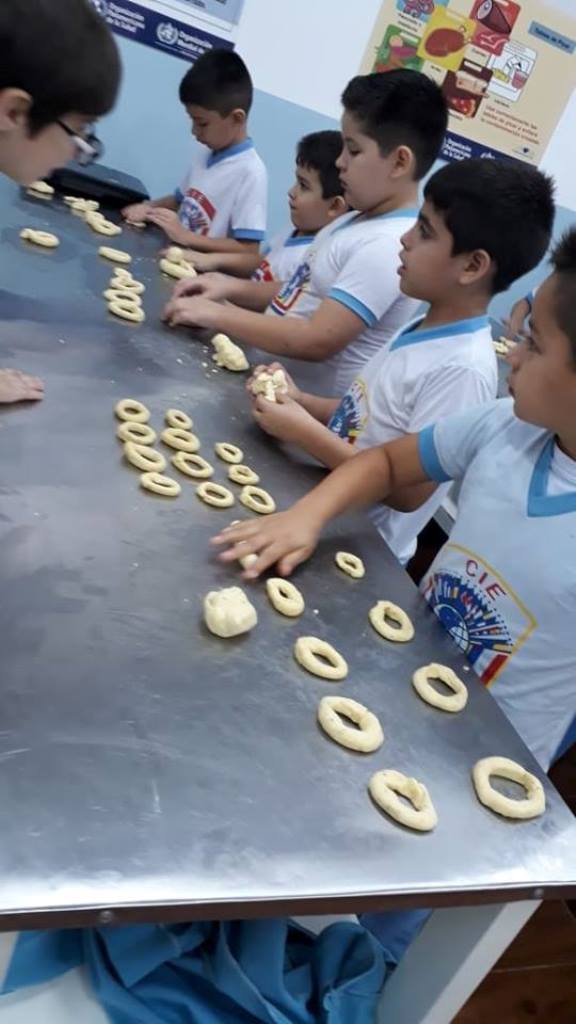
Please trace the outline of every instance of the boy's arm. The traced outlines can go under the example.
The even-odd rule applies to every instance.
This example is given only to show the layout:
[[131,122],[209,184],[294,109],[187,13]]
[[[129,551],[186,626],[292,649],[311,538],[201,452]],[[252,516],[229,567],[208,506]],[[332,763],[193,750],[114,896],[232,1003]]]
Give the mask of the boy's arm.
[[235,253],[250,252],[257,253],[259,249],[259,240],[232,238],[209,238],[191,231],[182,224],[176,211],[176,206],[170,208],[154,206],[146,212],[146,221],[160,228],[172,242],[180,246],[192,248],[199,252],[205,253],[222,252]]
[[[250,278],[261,262],[261,255],[259,251],[255,250],[233,253],[218,252],[214,253],[202,253],[193,249],[185,251],[184,258],[190,262],[199,273],[218,271],[244,278]],[[276,287],[281,287],[279,282]]]
[[122,209],[122,214],[126,220],[134,222],[143,221],[147,220],[148,213],[154,209],[165,209],[175,211],[178,209],[178,202],[175,196],[172,194],[153,200],[148,200],[141,203],[131,204]]
[[[355,454],[354,448],[331,431],[301,404],[296,400],[280,393],[272,403],[260,394],[253,403],[253,411],[254,419],[265,432],[279,440],[296,445],[329,468],[333,469]],[[337,400],[326,400],[333,404],[338,405]]]
[[275,296],[280,286],[276,281],[269,282],[251,281],[242,280],[222,273],[215,272],[205,274],[197,278],[186,278],[179,281],[174,288],[172,301],[166,306],[163,316],[169,323],[174,303],[178,302],[187,296],[201,294],[203,298],[209,299],[216,308],[221,308],[218,304],[225,301],[232,302],[236,306],[263,312]]

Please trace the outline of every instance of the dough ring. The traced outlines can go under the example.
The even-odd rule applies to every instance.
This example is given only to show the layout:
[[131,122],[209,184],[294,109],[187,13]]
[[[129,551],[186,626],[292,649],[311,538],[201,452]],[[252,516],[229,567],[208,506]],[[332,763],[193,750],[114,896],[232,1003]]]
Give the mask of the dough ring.
[[254,485],[259,483],[260,478],[257,473],[247,466],[239,464],[232,464],[228,471],[228,477],[232,482],[243,485]]
[[54,234],[40,230],[36,230],[29,228],[25,228],[20,233],[20,238],[42,247],[49,248],[54,248],[60,245],[58,237]]
[[173,428],[178,428],[189,432],[193,426],[193,421],[184,411],[174,408],[167,409],[165,416],[165,421],[168,427]]
[[182,248],[175,246],[171,246],[166,250],[165,257],[168,261],[176,264],[181,263],[184,258],[184,251]]
[[240,448],[230,443],[222,442],[215,445],[215,451],[217,456],[222,460],[229,463],[241,463],[243,458],[243,453]]
[[204,479],[212,476],[214,472],[213,468],[207,461],[197,454],[189,453],[178,451],[171,459],[172,464],[184,474],[196,479]]
[[260,514],[266,515],[275,512],[276,508],[276,504],[273,498],[263,489],[259,487],[249,485],[243,487],[240,496],[240,501],[248,508]]
[[140,470],[146,472],[156,472],[160,473],[166,468],[166,459],[161,453],[145,445],[133,442],[127,442],[124,447],[124,451],[127,461]]
[[28,187],[26,191],[46,197],[52,197],[55,193],[54,188],[46,182],[42,180],[32,182]]
[[336,565],[344,572],[353,578],[358,579],[364,577],[365,573],[365,568],[361,559],[357,556],[351,553],[340,551],[335,554]]
[[301,666],[311,673],[325,679],[340,680],[346,677],[348,673],[348,666],[344,658],[327,642],[315,637],[300,637],[296,642],[294,648],[294,656]]
[[121,289],[136,297],[142,295],[145,290],[145,286],[142,282],[135,280],[132,276],[124,278],[118,277],[118,272],[120,268],[118,270],[111,280],[110,287],[114,289]]
[[129,399],[125,399],[118,402],[115,407],[115,413],[119,420],[142,423],[147,423],[150,418],[150,411],[144,404],[137,400]]
[[230,587],[222,590],[209,592],[204,599],[204,612],[205,622],[209,630],[216,635],[223,638],[228,638],[242,634],[250,630],[257,624],[258,618],[256,610],[240,587]]
[[[466,706],[468,698],[468,692],[466,687],[453,670],[441,664],[432,663],[417,670],[412,677],[412,682],[415,690],[424,701],[433,706],[448,712],[459,712]],[[431,684],[430,679],[438,679],[449,687],[454,692],[449,695],[441,693]]]
[[[337,696],[328,696],[321,699],[318,709],[318,721],[326,733],[339,744],[350,749],[365,753],[373,752],[381,746],[384,740],[383,732],[378,718],[364,706],[358,702],[349,698]],[[343,722],[340,716],[344,716],[354,723],[358,728],[352,728]]]
[[133,422],[129,421],[121,424],[118,428],[116,434],[119,440],[126,442],[132,442],[144,445],[152,445],[156,440],[156,432],[146,424],[139,422]]
[[110,287],[103,293],[103,297],[109,302],[119,301],[127,305],[129,304],[135,308],[141,308],[141,300],[138,294],[127,289],[124,285],[119,283],[114,287]]
[[140,323],[145,320],[145,314],[140,305],[136,305],[133,301],[124,299],[117,299],[109,303],[108,308],[109,312],[118,318],[131,322]]
[[168,446],[179,451],[190,453],[196,453],[200,448],[200,441],[195,435],[187,430],[176,427],[169,427],[162,432],[161,436],[161,440]]
[[[387,640],[398,642],[407,642],[413,639],[414,633],[414,628],[409,617],[400,607],[389,601],[380,601],[369,611],[369,620],[375,630]],[[387,618],[392,620],[398,624],[393,626],[387,622]]]
[[140,478],[140,483],[143,488],[160,495],[167,497],[177,497],[181,492],[181,485],[176,481],[163,475],[158,472],[144,472]]
[[[546,804],[544,791],[540,780],[513,760],[503,757],[488,757],[478,761],[471,772],[477,796],[481,803],[502,816],[517,819],[528,819],[539,816],[544,812]],[[519,800],[505,796],[493,788],[490,781],[491,774],[516,782],[523,786],[526,792],[526,799]]]
[[[409,828],[420,831],[431,831],[436,825],[438,820],[436,811],[426,787],[415,779],[394,770],[383,770],[375,773],[370,780],[368,787],[370,794],[377,805],[399,823]],[[398,794],[411,801],[412,807],[406,806],[399,798]]]
[[87,212],[85,218],[86,221],[92,230],[99,234],[112,237],[122,233],[122,228],[114,223],[107,220],[101,213],[93,212]]
[[221,485],[207,481],[201,484],[196,489],[196,493],[200,499],[209,505],[220,508],[229,507],[234,504],[234,496],[231,491]]
[[[302,595],[295,585],[285,579],[279,578],[269,578],[266,582],[266,590],[269,599],[274,608],[280,613],[288,617],[297,617],[303,613],[305,605]],[[243,556],[247,558],[250,556]]]
[[115,280],[125,282],[133,282],[134,280],[132,273],[128,270],[120,266],[115,266],[113,276],[111,280],[111,284],[114,284]]
[[100,256],[113,262],[124,264],[130,264],[133,258],[126,252],[105,246],[101,246],[98,251]]
[[162,258],[159,263],[160,269],[166,275],[176,279],[179,279],[196,276],[196,272],[192,265],[184,261],[177,263],[172,262],[165,258]]

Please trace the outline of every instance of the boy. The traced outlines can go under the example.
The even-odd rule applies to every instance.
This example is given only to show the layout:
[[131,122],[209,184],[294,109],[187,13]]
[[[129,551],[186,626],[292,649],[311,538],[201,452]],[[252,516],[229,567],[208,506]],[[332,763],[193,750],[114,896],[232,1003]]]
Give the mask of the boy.
[[[121,68],[116,44],[105,23],[85,0],[63,0],[50,4],[43,0],[3,0],[0,4],[0,171],[22,185],[27,185],[69,162],[74,157],[86,163],[97,156],[101,148],[89,130],[90,123],[109,112],[115,102],[120,82]],[[44,391],[42,382],[18,371],[0,370],[0,403],[42,399]]]
[[296,157],[295,181],[288,193],[290,213],[293,229],[277,236],[260,256],[258,252],[201,254],[187,249],[186,257],[199,272],[219,271],[267,282],[275,281],[278,286],[289,279],[320,229],[333,221],[348,209],[342,190],[336,162],[342,148],[341,132],[326,130],[304,136],[298,143]]
[[[487,310],[490,300],[540,261],[548,247],[554,214],[551,183],[543,174],[527,165],[499,163],[480,159],[449,164],[436,173],[424,188],[425,201],[416,225],[403,236],[399,271],[402,293],[430,304],[425,316],[404,329],[363,367],[341,402],[293,390],[291,397],[272,404],[261,397],[254,403],[254,415],[264,430],[283,441],[293,442],[332,469],[362,450],[409,433],[416,433],[448,411],[457,412],[497,397],[498,374]],[[437,510],[447,489],[446,484],[410,515],[378,504],[370,514],[386,543],[404,565],[414,555],[417,535]]]
[[[270,353],[322,363],[318,377],[328,394],[343,394],[358,370],[416,311],[417,303],[401,294],[396,269],[400,236],[415,222],[419,180],[429,171],[437,155],[447,127],[446,103],[438,86],[420,72],[399,70],[388,73],[358,76],[350,82],[343,94],[343,151],[337,162],[346,201],[357,212],[346,215],[320,232],[307,257],[278,295],[274,283],[241,282],[217,274],[179,283],[164,315],[170,324],[196,325],[224,332]],[[237,305],[220,305],[222,299],[230,300]]]
[[192,134],[205,148],[196,155],[182,184],[174,194],[146,203],[129,206],[122,212],[128,221],[147,221],[163,229],[170,240],[178,245],[189,246],[200,252],[227,252],[258,251],[260,241],[265,237],[267,201],[267,172],[247,133],[247,120],[253,97],[253,87],[248,69],[238,54],[227,50],[216,49],[205,53],[187,72],[180,85],[180,98],[192,122]]

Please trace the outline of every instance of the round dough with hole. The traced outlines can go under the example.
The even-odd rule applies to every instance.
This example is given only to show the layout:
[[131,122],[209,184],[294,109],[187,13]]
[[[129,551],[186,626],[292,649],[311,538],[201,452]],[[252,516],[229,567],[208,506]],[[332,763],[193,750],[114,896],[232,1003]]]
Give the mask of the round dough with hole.
[[[266,582],[266,592],[271,603],[276,610],[283,615],[289,617],[296,617],[302,614],[305,607],[305,603],[301,593],[294,584],[282,578],[269,578]],[[247,558],[250,556],[243,556]]]
[[127,442],[124,447],[124,453],[128,462],[140,470],[146,472],[155,472],[162,473],[166,466],[166,460],[162,454],[146,445],[131,442]]
[[119,267],[116,274],[111,280],[110,285],[113,288],[120,288],[135,298],[141,296],[145,290],[145,285],[141,282],[134,279],[130,276],[129,278],[121,278],[117,276]]
[[239,447],[227,442],[220,442],[215,445],[215,453],[220,459],[228,463],[241,463],[243,459],[243,452]]
[[[513,760],[503,757],[488,757],[478,761],[472,771],[473,782],[478,798],[483,805],[504,817],[525,820],[539,816],[544,812],[546,804],[544,789],[539,779]],[[493,788],[491,782],[492,775],[518,783],[525,789],[526,799],[519,800],[505,796]]]
[[213,467],[204,459],[200,456],[196,454],[178,451],[171,459],[172,464],[183,473],[188,476],[195,479],[205,479],[211,477],[214,472]]
[[260,479],[257,473],[247,466],[240,464],[234,464],[229,467],[228,474],[229,479],[233,482],[245,486],[258,484]]
[[179,247],[175,246],[171,246],[166,250],[165,257],[168,261],[177,264],[182,262],[185,258],[183,249]]
[[126,252],[105,246],[101,246],[98,250],[99,255],[110,261],[122,264],[128,264],[132,262],[132,258],[130,254]]
[[142,487],[156,494],[166,497],[177,497],[181,492],[181,487],[178,482],[157,472],[153,471],[144,473],[140,478],[140,482]]
[[[334,741],[347,748],[364,753],[370,753],[378,749],[384,741],[384,735],[378,718],[364,706],[360,703],[349,698],[337,696],[326,696],[320,701],[318,712],[318,720],[323,729]],[[347,718],[353,723],[355,727],[351,727],[344,722],[340,716]]]
[[[460,711],[466,706],[468,699],[468,692],[465,685],[451,668],[437,663],[432,663],[417,670],[412,677],[412,681],[414,688],[422,700],[433,706],[445,711],[455,713]],[[453,691],[450,695],[441,693],[429,681],[436,678],[445,684]]]
[[182,410],[175,408],[171,408],[166,411],[165,418],[166,425],[170,428],[180,429],[186,431],[191,431],[193,424],[192,419]]
[[119,284],[113,288],[111,287],[104,291],[103,296],[108,302],[112,302],[119,301],[131,305],[136,308],[140,308],[142,304],[139,296],[121,285]]
[[276,509],[276,503],[270,494],[262,488],[250,485],[243,487],[240,496],[240,501],[246,507],[259,514],[265,515],[273,513]]
[[108,308],[109,312],[118,318],[128,322],[141,323],[145,320],[145,315],[144,311],[139,305],[135,305],[132,301],[118,299],[109,303]]
[[198,497],[207,504],[214,507],[223,508],[229,507],[234,504],[234,496],[230,490],[221,485],[209,481],[199,485],[196,490]]
[[[386,639],[395,642],[408,642],[414,638],[414,627],[409,617],[400,607],[389,601],[380,601],[369,611],[369,620],[375,630]],[[396,625],[390,624],[386,619],[391,619]]]
[[121,424],[117,429],[116,435],[120,441],[127,442],[133,442],[144,445],[152,445],[156,440],[157,434],[151,427],[144,423],[128,421]]
[[111,280],[111,285],[114,285],[116,281],[120,282],[133,282],[134,280],[133,276],[131,272],[125,268],[120,266],[116,266],[113,272],[113,276]]
[[204,616],[207,627],[214,634],[223,638],[230,638],[250,631],[257,623],[258,619],[256,610],[250,602],[245,593],[238,587],[231,587],[216,591],[209,592],[204,599]]
[[336,565],[344,572],[351,577],[357,579],[364,577],[365,573],[365,568],[361,559],[357,556],[348,552],[340,551],[335,554]]
[[163,273],[175,279],[187,278],[196,276],[196,272],[192,265],[184,261],[178,263],[174,263],[164,258],[162,258],[159,263],[160,269]]
[[309,672],[321,678],[338,681],[345,678],[348,673],[348,666],[345,660],[335,649],[331,644],[316,637],[301,637],[296,642],[294,648],[294,655],[299,664]]
[[164,430],[161,435],[161,440],[168,446],[176,450],[188,453],[196,453],[201,447],[199,439],[192,433],[187,430],[175,427],[171,427]]
[[128,398],[122,400],[117,403],[114,410],[116,415],[120,420],[125,421],[144,423],[148,422],[150,418],[150,410],[144,404],[137,400]]
[[29,228],[25,228],[20,233],[20,238],[24,240],[45,248],[55,248],[59,246],[60,242],[57,236],[52,233]]
[[[383,770],[375,773],[370,780],[368,788],[373,799],[379,807],[400,824],[417,831],[430,831],[437,825],[438,817],[427,789],[422,783],[395,770]],[[411,802],[411,807],[400,801],[400,795]]]

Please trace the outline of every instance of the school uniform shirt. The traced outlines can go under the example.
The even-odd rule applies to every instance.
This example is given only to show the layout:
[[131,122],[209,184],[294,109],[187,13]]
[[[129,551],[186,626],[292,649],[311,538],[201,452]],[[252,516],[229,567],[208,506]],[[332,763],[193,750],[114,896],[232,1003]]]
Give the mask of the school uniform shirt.
[[365,325],[360,334],[344,349],[320,365],[318,377],[327,393],[343,395],[361,367],[415,315],[420,302],[402,295],[397,271],[399,264],[400,238],[415,222],[417,210],[404,209],[373,217],[353,212],[338,219],[336,225],[328,225],[319,232],[306,257],[298,266],[290,279],[269,306],[267,312],[271,315],[300,317],[310,319],[325,299],[332,299],[354,312]]
[[576,665],[574,632],[576,620],[576,462],[563,453],[549,432],[515,418],[512,400],[501,400],[455,417],[450,417],[423,431],[419,439],[422,463],[433,480],[461,480],[457,517],[449,540],[440,551],[421,585],[428,603],[491,692],[539,762],[546,770],[576,714]]
[[[379,445],[410,433],[416,433],[449,412],[461,411],[496,398],[498,382],[497,364],[488,318],[481,316],[429,329],[420,329],[421,318],[399,332],[394,340],[386,345],[362,368],[330,420],[329,429],[360,450]],[[447,485],[439,489],[416,512],[406,513],[395,511],[383,505],[376,506],[370,514],[382,537],[404,565],[415,552],[417,536],[439,507],[448,489]]]
[[294,228],[290,231],[281,233],[273,238],[270,244],[263,249],[261,262],[252,275],[253,280],[269,282],[273,281],[284,282],[288,281],[302,260],[306,258],[306,254],[315,237],[314,235],[298,235]]
[[265,237],[267,204],[267,171],[251,140],[247,140],[214,153],[204,147],[199,150],[184,180],[175,195],[179,205],[179,217],[182,224],[191,231],[206,237],[229,237],[241,240],[260,241]]

